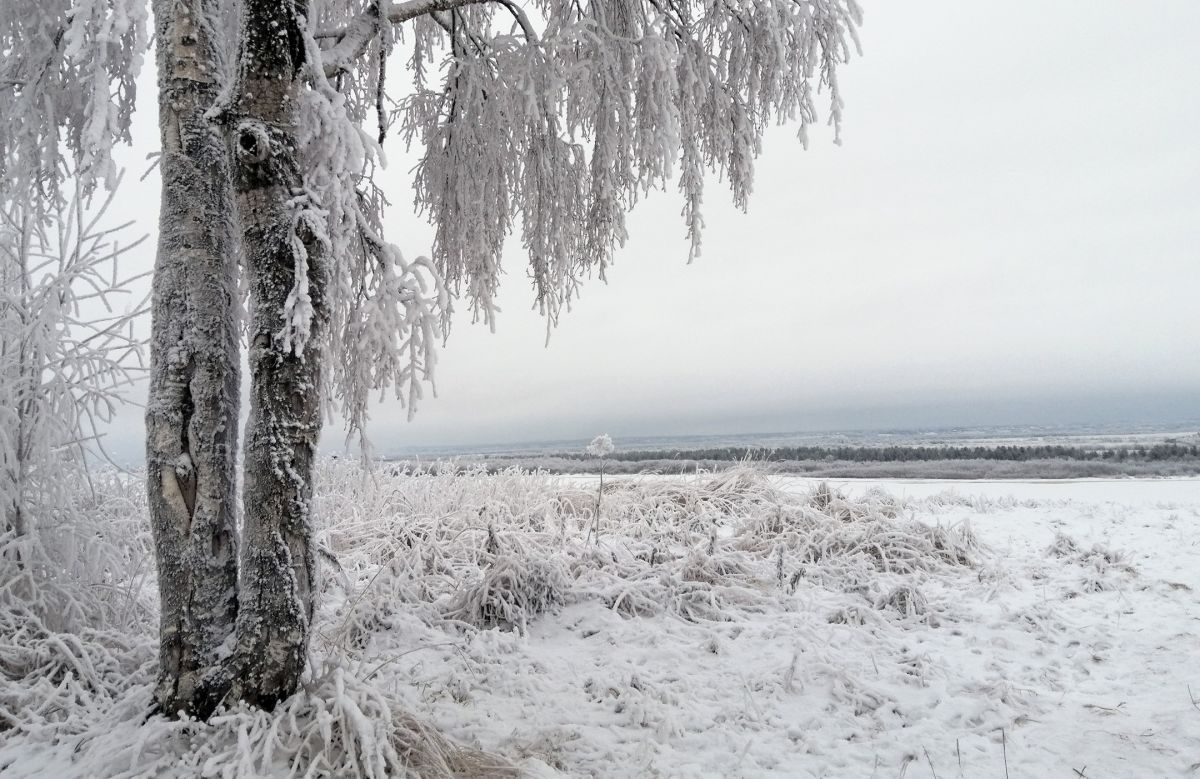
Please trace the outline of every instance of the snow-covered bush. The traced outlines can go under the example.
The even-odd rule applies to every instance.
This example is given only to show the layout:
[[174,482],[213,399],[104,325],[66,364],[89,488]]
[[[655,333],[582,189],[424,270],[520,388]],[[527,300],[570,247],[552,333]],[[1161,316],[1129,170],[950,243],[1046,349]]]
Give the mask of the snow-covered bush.
[[[748,468],[681,479],[626,479],[608,485],[602,538],[616,537],[612,543],[588,544],[594,534],[585,487],[540,473],[436,470],[363,480],[341,465],[325,470],[322,476],[353,497],[338,504],[355,512],[327,528],[328,543],[352,579],[369,575],[369,585],[353,599],[358,604],[346,618],[360,624],[365,614],[394,614],[399,602],[431,626],[448,617],[478,627],[500,626],[524,631],[537,614],[556,605],[594,599],[631,618],[669,612],[691,620],[730,620],[740,613],[760,611],[773,589],[794,592],[805,579],[841,592],[869,594],[869,607],[880,593],[867,587],[885,577],[913,577],[948,567],[969,567],[983,551],[968,525],[934,526],[898,518],[898,503],[890,496],[874,493],[858,501],[840,495],[815,511],[812,498],[781,493],[762,475]],[[392,630],[395,616],[358,627],[358,636]],[[889,578],[889,588],[903,583]]]
[[877,608],[893,608],[905,617],[922,617],[928,612],[929,606],[927,599],[918,587],[908,584],[904,584],[893,589],[884,597],[879,599],[876,604]]
[[743,526],[734,541],[740,548],[761,553],[782,548],[791,559],[803,566],[815,566],[819,575],[834,575],[853,580],[873,572],[907,574],[932,570],[943,565],[970,565],[979,545],[967,524],[945,527],[927,525],[923,523],[891,519],[883,514],[870,512],[869,505],[857,504],[852,510],[830,502],[833,514],[817,511],[805,505],[783,505]]

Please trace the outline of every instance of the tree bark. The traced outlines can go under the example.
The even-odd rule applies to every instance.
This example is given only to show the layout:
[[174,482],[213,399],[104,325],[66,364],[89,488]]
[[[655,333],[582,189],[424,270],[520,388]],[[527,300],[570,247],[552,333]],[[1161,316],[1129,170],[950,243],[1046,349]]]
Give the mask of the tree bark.
[[152,0],[156,29],[160,121],[162,190],[159,240],[153,282],[150,389],[146,413],[149,506],[156,551],[161,609],[157,703],[162,711],[207,717],[224,693],[222,666],[231,648],[237,608],[236,472],[239,395],[239,346],[235,247],[228,159],[223,141],[204,117],[218,95],[222,57],[211,24],[219,18],[220,0]]
[[[233,667],[231,696],[267,708],[295,692],[305,665],[313,612],[314,562],[311,519],[314,456],[320,432],[321,346],[328,316],[325,298],[327,251],[297,220],[297,213],[307,207],[296,141],[302,85],[303,49],[297,27],[296,8],[290,0],[245,0],[237,96],[226,117],[237,207],[250,282],[252,318],[250,332],[251,407],[247,424],[244,472],[244,549],[242,557],[236,657]],[[307,278],[312,310],[308,348],[295,347],[285,339],[285,306],[297,278],[297,238],[307,255]]]

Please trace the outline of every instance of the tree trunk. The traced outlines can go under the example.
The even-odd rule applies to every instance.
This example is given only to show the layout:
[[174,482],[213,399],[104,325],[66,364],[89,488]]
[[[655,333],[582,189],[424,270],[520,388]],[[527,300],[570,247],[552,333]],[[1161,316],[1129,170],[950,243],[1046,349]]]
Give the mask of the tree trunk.
[[[250,334],[251,405],[246,434],[244,486],[244,532],[237,639],[231,696],[268,708],[295,692],[305,665],[313,610],[314,560],[310,517],[314,457],[320,431],[321,345],[328,315],[325,302],[326,251],[297,217],[310,205],[304,195],[296,142],[302,84],[299,71],[304,61],[294,6],[287,0],[245,0],[237,99],[226,116],[237,206],[250,281],[252,316]],[[307,280],[312,312],[307,349],[286,339],[286,303],[296,283],[298,267]]]
[[154,0],[160,114],[162,191],[159,241],[153,283],[150,389],[146,413],[149,506],[155,543],[161,606],[158,705],[168,715],[182,711],[206,718],[224,693],[222,665],[231,648],[237,608],[236,471],[239,394],[239,353],[235,246],[228,160],[224,143],[204,116],[218,95],[222,58],[210,24],[219,18],[220,0]]
[[30,453],[31,428],[37,411],[39,375],[31,375],[32,346],[29,325],[30,287],[29,264],[32,224],[29,216],[25,213],[20,221],[19,243],[14,250],[11,272],[6,268],[4,279],[10,290],[14,282],[19,294],[19,304],[4,314],[16,318],[16,338],[0,346],[0,354],[16,353],[16,375],[2,376],[0,380],[9,382],[8,390],[15,417],[6,437],[10,450],[4,473],[4,483],[0,487],[0,495],[8,496],[4,514],[4,532],[13,532],[15,544],[5,550],[5,554],[11,552],[17,563],[21,565],[21,545],[29,532],[25,508],[28,460]]

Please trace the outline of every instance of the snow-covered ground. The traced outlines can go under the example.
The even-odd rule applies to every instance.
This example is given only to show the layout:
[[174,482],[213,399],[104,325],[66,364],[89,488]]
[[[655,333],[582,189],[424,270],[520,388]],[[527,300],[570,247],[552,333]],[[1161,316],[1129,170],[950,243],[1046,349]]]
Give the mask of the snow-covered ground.
[[18,776],[170,775],[287,775],[298,744],[309,744],[296,773],[347,775],[341,727],[353,733],[366,726],[343,713],[383,699],[458,741],[507,758],[533,776],[612,777],[1193,777],[1200,769],[1200,493],[1198,480],[1037,483],[849,483],[831,494],[804,479],[764,477],[744,472],[675,479],[626,479],[606,483],[598,537],[594,538],[594,481],[511,474],[358,479],[340,465],[323,473],[323,511],[332,520],[324,539],[345,570],[331,582],[318,629],[309,695],[328,716],[323,731],[298,724],[313,707],[291,709],[291,719],[237,712],[191,737],[157,719],[142,724],[152,668],[152,633],[141,639],[141,666],[108,709],[90,702],[70,728],[54,724],[52,712],[0,733],[0,772]]
[[[764,477],[775,487],[785,492],[804,494],[823,483],[851,497],[860,496],[873,489],[882,490],[898,498],[927,498],[935,496],[953,496],[957,499],[984,498],[1006,501],[1066,502],[1144,506],[1183,504],[1200,506],[1200,477],[1045,479],[1020,480],[908,479],[832,479],[772,474]],[[653,474],[637,476],[608,476],[605,481],[687,480],[687,477]],[[572,483],[594,489],[600,479],[596,474],[566,476]]]
[[[1192,506],[1200,505],[1200,477],[1138,479],[1134,478],[1053,480],[1049,479],[1015,481],[1009,480],[874,480],[870,479],[826,480],[832,486],[850,495],[859,495],[872,488],[882,489],[900,498],[924,498],[947,493],[965,497],[982,497],[1000,500],[1011,499],[1045,502],[1064,501],[1075,503],[1116,504],[1137,507],[1178,504]],[[806,492],[823,480],[790,476],[771,476],[772,482],[781,489],[793,492]]]
[[[847,484],[848,493],[862,495],[881,487],[901,497],[902,516],[944,527],[968,523],[984,548],[974,565],[893,577],[880,575],[889,584],[850,594],[803,576],[793,592],[774,586],[768,563],[742,583],[763,593],[755,608],[729,613],[729,621],[687,621],[671,615],[628,619],[594,601],[573,605],[533,625],[528,636],[482,635],[475,639],[501,649],[495,662],[473,662],[452,652],[412,660],[413,672],[430,685],[419,701],[442,727],[495,748],[540,752],[572,776],[790,776],[1145,777],[1193,775],[1200,765],[1200,485],[1195,480],[1033,483],[931,483]],[[913,587],[928,606],[908,614],[875,603],[894,582]],[[788,492],[813,488],[805,479],[774,479]],[[441,694],[442,685],[459,685],[462,701]],[[864,624],[838,620],[847,612],[860,615]]]

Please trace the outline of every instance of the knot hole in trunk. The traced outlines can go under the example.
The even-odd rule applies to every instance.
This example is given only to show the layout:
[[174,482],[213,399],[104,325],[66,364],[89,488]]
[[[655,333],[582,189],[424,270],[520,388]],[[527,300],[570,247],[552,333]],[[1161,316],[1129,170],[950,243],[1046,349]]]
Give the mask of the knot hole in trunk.
[[268,130],[262,123],[255,121],[244,121],[237,128],[237,153],[240,161],[246,164],[259,164],[265,161],[270,155],[271,140]]

